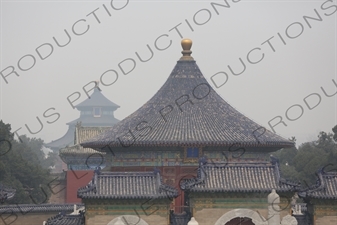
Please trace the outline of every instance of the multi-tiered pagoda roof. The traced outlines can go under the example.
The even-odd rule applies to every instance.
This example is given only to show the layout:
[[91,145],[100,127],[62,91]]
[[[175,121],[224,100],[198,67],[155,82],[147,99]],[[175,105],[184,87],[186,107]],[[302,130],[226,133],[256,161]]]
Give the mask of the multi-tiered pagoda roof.
[[192,44],[191,40],[186,39],[182,41],[183,55],[176,65],[165,83],[157,92],[154,96],[139,109],[107,131],[83,143],[83,146],[104,150],[107,145],[111,147],[140,146],[231,146],[235,144],[252,149],[257,148],[260,150],[273,151],[281,148],[294,146],[294,143],[271,132],[250,119],[239,112],[219,96],[214,89],[210,86],[197,65],[195,60],[191,56],[190,48]]
[[[108,99],[102,94],[100,89],[97,86],[91,96],[82,102],[75,106],[75,108],[79,110],[81,113],[81,117],[77,119],[67,123],[69,125],[75,125],[79,122],[81,122],[83,126],[94,126],[99,127],[108,126],[112,126],[118,122],[120,121],[113,117],[113,112],[119,108],[120,106],[116,104]],[[97,116],[96,116],[88,113],[90,112],[93,112],[93,108],[101,108],[101,111],[106,110],[107,113],[101,113],[101,115]],[[86,114],[85,112],[89,112]]]
[[68,127],[68,130],[65,135],[58,139],[46,144],[45,146],[55,151],[65,147],[74,145],[74,138],[75,128],[76,124],[81,123],[82,126],[87,127],[111,127],[119,121],[114,116],[114,111],[120,107],[116,104],[111,101],[104,96],[98,86],[96,86],[92,94],[87,99],[75,106],[76,109],[80,111],[80,116],[79,118],[67,123]]

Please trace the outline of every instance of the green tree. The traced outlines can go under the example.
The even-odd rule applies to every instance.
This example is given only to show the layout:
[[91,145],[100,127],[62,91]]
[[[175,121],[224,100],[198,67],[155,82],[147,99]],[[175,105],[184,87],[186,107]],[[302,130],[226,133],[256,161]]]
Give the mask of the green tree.
[[[273,154],[275,156],[279,158],[280,164],[281,173],[284,178],[296,181],[300,181],[303,187],[309,186],[315,184],[317,179],[316,172],[321,168],[325,167],[326,171],[337,170],[337,145],[334,139],[334,134],[328,133],[321,131],[318,136],[318,138],[316,141],[308,142],[301,144],[298,149],[294,148],[282,149]],[[334,126],[333,131],[337,129]],[[295,138],[292,139],[294,142]]]
[[[41,162],[44,158],[44,154],[41,149],[43,141],[39,139],[30,139],[22,135],[22,143],[13,139],[13,134],[10,132],[11,128],[9,124],[5,124],[0,120],[0,140],[6,140],[6,144],[4,141],[0,143],[0,182],[8,186],[16,189],[16,195],[9,203],[34,203],[38,204],[47,202],[47,201],[51,194],[48,184],[51,181],[50,176],[50,171],[42,167]],[[9,150],[8,146],[8,141],[12,147]]]
[[337,125],[333,127],[332,130],[334,134],[333,137],[334,141],[336,141],[337,143]]
[[318,140],[315,142],[317,147],[324,150],[324,151],[329,152],[334,148],[336,144],[333,139],[333,134],[324,132],[325,131],[321,131],[318,136]]
[[58,157],[58,153],[53,152],[49,152],[47,158],[45,158],[43,162],[41,164],[43,168],[48,168],[52,166],[54,166],[57,161]]
[[[45,154],[42,150],[43,144],[44,146],[44,141],[41,139],[34,138],[30,138],[25,135],[20,136],[20,138],[26,145],[25,147],[31,149],[31,151],[23,151],[22,155],[25,159],[34,163],[39,164],[45,169],[49,169],[50,166],[54,166],[55,163],[57,158],[57,153],[50,152],[47,156],[47,158]],[[34,154],[30,154],[32,150],[33,153],[34,151]]]

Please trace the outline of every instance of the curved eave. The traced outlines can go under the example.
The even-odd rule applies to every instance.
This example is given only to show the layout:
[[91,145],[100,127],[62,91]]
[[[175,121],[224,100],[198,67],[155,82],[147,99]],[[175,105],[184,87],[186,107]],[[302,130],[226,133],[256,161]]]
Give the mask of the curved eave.
[[46,147],[54,150],[58,150],[67,146],[73,145],[74,143],[74,137],[75,127],[69,125],[67,133],[65,135],[58,139],[45,144],[43,145]]
[[301,191],[303,192],[299,192],[298,195],[303,198],[316,199],[334,200],[336,200],[337,202],[337,196],[335,195],[331,195],[324,193],[319,193],[319,191],[318,191],[315,193],[308,193],[305,191]]
[[[74,207],[74,204],[65,203],[63,204],[58,204],[46,203],[44,204],[26,204],[0,205],[0,213],[4,214],[7,213],[13,213],[32,212],[36,213],[41,212],[57,212],[64,211],[69,212],[73,211]],[[85,205],[80,203],[81,204],[75,204],[79,207],[83,207]]]
[[317,174],[319,178],[316,183],[316,184],[309,188],[300,192],[299,191],[299,196],[306,198],[317,199],[337,200],[337,172],[325,172],[323,167],[322,169],[318,170]]
[[243,142],[238,143],[237,141],[233,142],[221,142],[203,141],[205,142],[199,141],[172,142],[164,141],[154,141],[144,142],[136,141],[131,145],[125,146],[127,145],[122,145],[118,142],[98,142],[92,141],[94,142],[87,142],[81,143],[82,146],[95,149],[95,150],[104,152],[104,148],[109,146],[110,147],[125,147],[125,148],[133,146],[134,147],[170,147],[193,146],[202,146],[225,147],[229,147],[234,145],[240,147],[258,147],[263,148],[263,147],[279,149],[284,148],[288,148],[296,146],[294,143],[284,142],[275,143],[275,142],[258,143],[250,142],[247,143]]
[[87,126],[91,127],[91,126],[95,127],[99,126],[100,127],[111,127],[117,123],[120,122],[119,120],[110,115],[111,116],[93,117],[94,116],[81,117],[72,121],[67,123],[67,125],[73,126],[80,122],[81,122],[81,125],[86,127]]
[[309,195],[306,197],[309,197],[313,199],[320,199],[333,200],[337,200],[337,196],[333,196],[321,195]]
[[143,196],[114,196],[96,195],[92,195],[88,196],[84,195],[78,195],[79,198],[84,199],[113,199],[117,200],[117,199],[121,200],[138,199],[155,199],[176,198],[177,196],[178,195],[167,196],[169,195],[157,196],[153,195]]
[[108,195],[95,193],[95,187],[91,186],[92,187],[88,187],[80,188],[77,193],[77,196],[82,199],[121,199],[125,200],[130,199],[156,199],[175,198],[179,196],[178,191],[169,191],[167,190],[163,191],[159,194],[153,194],[127,195]]
[[104,152],[100,152],[90,148],[86,148],[80,147],[82,148],[76,148],[77,146],[72,147],[74,148],[65,148],[60,150],[59,154],[61,157],[64,156],[70,156],[87,155],[100,154],[105,155],[105,153]]
[[269,193],[274,189],[278,192],[292,192],[297,191],[293,188],[277,188],[257,189],[234,189],[230,190],[224,189],[217,189],[209,190],[193,188],[193,189],[188,190],[191,192],[195,192],[210,193],[216,193],[214,192],[221,193],[231,193],[229,192],[238,193]]

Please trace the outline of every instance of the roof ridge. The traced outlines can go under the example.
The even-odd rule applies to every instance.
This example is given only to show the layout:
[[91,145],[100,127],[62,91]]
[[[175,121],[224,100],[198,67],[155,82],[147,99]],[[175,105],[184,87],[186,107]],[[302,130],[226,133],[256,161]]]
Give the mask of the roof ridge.
[[[271,162],[266,161],[260,165],[249,165],[242,163],[224,164],[224,166],[212,165],[200,163],[199,165],[197,177],[189,179],[184,179],[180,184],[182,190],[199,191],[220,191],[224,192],[237,191],[249,192],[264,191],[270,191],[273,189],[280,191],[294,191],[298,190],[299,184],[290,182],[281,178],[277,160],[272,158]],[[237,182],[233,181],[232,176],[238,176],[238,179],[242,179],[242,182]],[[254,183],[259,183],[258,187],[252,184]],[[259,174],[256,176],[251,175],[257,173]],[[218,180],[215,183],[214,179]]]
[[[71,211],[74,209],[74,204],[70,203],[59,204],[59,203],[45,203],[41,204],[25,204],[5,205],[0,205],[0,212],[4,213],[8,212],[9,214],[9,210],[10,208],[11,212],[25,212],[23,213],[31,212],[35,212],[54,211],[58,211],[62,210]],[[77,206],[84,206],[84,204],[80,203],[77,204]]]
[[[93,179],[86,186],[79,189],[77,193],[78,197],[82,198],[103,198],[116,199],[151,198],[174,198],[178,196],[178,190],[168,185],[163,184],[161,175],[158,171],[150,172],[123,172],[101,171],[97,170],[94,174]],[[111,185],[104,185],[108,182]]]

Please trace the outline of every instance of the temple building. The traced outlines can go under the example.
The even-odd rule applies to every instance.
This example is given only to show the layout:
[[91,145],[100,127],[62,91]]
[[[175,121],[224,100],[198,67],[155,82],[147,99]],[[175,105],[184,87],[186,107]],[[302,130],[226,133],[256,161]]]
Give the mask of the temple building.
[[[271,161],[260,162],[238,161],[232,161],[222,164],[210,164],[206,162],[200,164],[197,177],[192,179],[184,179],[181,183],[181,188],[188,196],[189,201],[188,205],[193,209],[193,215],[200,224],[211,224],[219,225],[223,224],[232,225],[236,225],[241,223],[245,225],[261,225],[270,220],[274,220],[278,215],[279,219],[277,224],[280,224],[280,219],[290,215],[291,206],[289,200],[299,188],[299,184],[290,182],[281,178],[277,159],[271,157]],[[282,196],[278,198],[278,203],[271,201],[271,203],[266,200],[268,196],[273,190]],[[271,214],[274,209],[275,213]]]
[[120,220],[124,224],[144,224],[145,222],[139,215],[146,215],[146,223],[161,225],[167,225],[168,222],[170,206],[172,199],[178,196],[178,190],[171,186],[163,183],[159,170],[155,170],[151,172],[120,172],[102,171],[98,168],[95,173],[91,182],[86,186],[78,190],[78,195],[86,206],[86,211],[85,216],[87,220],[85,224],[106,224],[113,225]]
[[[80,117],[68,123],[68,132],[62,137],[45,145],[47,147],[59,153],[60,158],[56,163],[55,168],[52,172],[58,176],[58,187],[62,190],[53,195],[50,202],[55,203],[80,203],[81,199],[77,198],[77,189],[85,185],[91,180],[95,167],[99,166],[103,168],[104,166],[104,158],[101,153],[89,148],[84,148],[78,144],[88,139],[111,127],[119,121],[114,116],[114,111],[120,107],[108,99],[101,93],[98,82],[97,82],[93,92],[88,99],[87,99],[75,106],[76,109],[80,111]],[[90,165],[95,164],[95,166]]]
[[[291,206],[279,213],[273,209],[287,205],[287,199],[292,197],[298,189],[298,184],[287,181],[281,178],[277,160],[270,160],[270,153],[282,148],[293,147],[294,143],[271,132],[240,113],[220,97],[207,82],[191,55],[191,41],[185,38],[182,42],[183,54],[165,83],[152,98],[136,111],[108,130],[82,143],[83,148],[92,148],[105,154],[106,166],[101,175],[94,175],[92,180],[85,188],[78,190],[78,196],[82,198],[86,207],[86,225],[109,224],[119,224],[120,217],[138,217],[145,224],[162,224],[159,216],[157,222],[144,211],[130,212],[130,206],[136,202],[128,200],[128,207],[122,202],[120,208],[114,204],[113,198],[118,198],[118,190],[124,191],[120,199],[127,198],[143,199],[150,194],[141,192],[149,185],[145,182],[135,182],[156,168],[164,184],[176,188],[179,194],[166,198],[172,202],[170,209],[170,216],[163,224],[186,224],[192,216],[203,225],[224,224],[264,224],[280,224],[280,216],[287,218],[283,221],[297,221],[291,214]],[[276,191],[283,195],[274,203],[270,201],[270,195],[277,196]],[[158,188],[151,195],[160,197],[162,189]],[[130,182],[118,182],[128,178]],[[157,208],[162,209],[163,203]],[[96,193],[87,195],[83,193]]]
[[60,153],[59,154],[61,158],[67,165],[67,169],[76,171],[87,170],[95,170],[97,166],[104,168],[105,166],[105,159],[104,157],[105,153],[100,152],[90,148],[85,148],[80,145],[80,143],[86,141],[86,140],[95,136],[109,129],[111,127],[85,127],[80,123],[78,123],[75,128],[74,145],[68,146],[64,148],[60,149]]
[[[82,204],[78,205],[68,204],[13,204],[8,205],[4,205],[0,204],[0,225],[41,225],[45,224],[50,225],[82,225],[84,224],[79,222],[84,221],[84,216],[82,212],[84,205]],[[65,223],[71,221],[75,223]]]
[[[93,123],[89,126],[76,120],[73,126],[74,131],[73,142],[66,145],[54,142],[60,150],[60,155],[67,164],[67,179],[74,184],[67,197],[71,196],[70,202],[78,202],[82,201],[83,205],[75,206],[72,214],[61,209],[58,215],[45,219],[43,225],[124,225],[128,224],[141,225],[303,225],[335,225],[337,221],[337,173],[332,171],[326,173],[323,169],[319,171],[316,185],[300,191],[300,184],[283,179],[277,159],[272,157],[271,153],[282,148],[294,147],[294,143],[271,132],[259,125],[236,110],[220,97],[206,81],[191,55],[191,41],[185,38],[182,42],[183,54],[165,83],[152,98],[133,114],[111,127]],[[56,204],[49,204],[45,206],[39,205],[33,207],[36,212],[43,210],[54,211]],[[83,109],[83,115],[97,115],[93,105]],[[2,209],[4,214],[13,217],[11,212],[16,210],[14,206],[9,206]],[[25,214],[19,222],[15,221],[13,225],[19,224],[31,214]],[[62,208],[69,208],[69,204],[62,204]],[[100,94],[96,89],[94,94]]]
[[81,123],[78,123],[75,128],[74,145],[63,148],[58,152],[63,162],[67,164],[67,171],[65,171],[66,175],[65,200],[66,203],[80,203],[81,199],[77,197],[77,190],[81,187],[86,185],[92,179],[93,173],[96,167],[105,168],[105,154],[90,148],[83,148],[80,143],[105,131],[110,127],[83,127]]
[[83,127],[110,127],[119,122],[114,116],[114,111],[120,107],[105,97],[101,92],[98,86],[98,82],[91,96],[87,99],[75,106],[76,109],[80,111],[80,117],[77,119],[67,123],[68,127],[68,130],[64,136],[58,139],[46,144],[45,147],[52,149],[53,151],[57,151],[68,146],[74,145],[74,138],[76,124],[80,122]]

